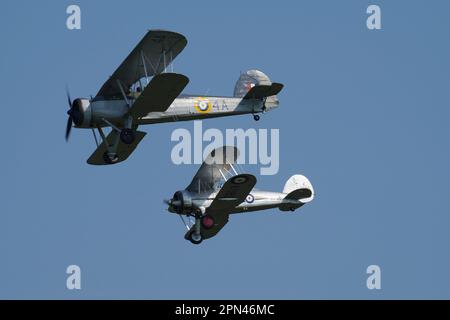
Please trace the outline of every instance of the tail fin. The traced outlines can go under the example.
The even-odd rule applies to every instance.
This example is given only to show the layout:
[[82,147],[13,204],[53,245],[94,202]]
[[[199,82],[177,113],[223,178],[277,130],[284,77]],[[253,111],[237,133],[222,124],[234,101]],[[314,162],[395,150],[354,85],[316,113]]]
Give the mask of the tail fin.
[[262,72],[258,70],[248,70],[240,75],[239,79],[236,83],[234,91],[234,96],[242,98],[247,94],[250,89],[257,85],[266,85],[270,86],[272,83],[268,77]]
[[284,85],[277,83],[272,83],[268,76],[262,72],[258,70],[248,70],[240,75],[239,79],[236,83],[234,91],[234,97],[237,97],[245,99],[249,99],[254,98],[259,99],[267,96],[266,102],[266,106],[270,107],[274,107],[278,105],[278,99],[276,95],[280,92]]
[[287,194],[285,199],[292,199],[299,200],[303,203],[306,203],[312,201],[314,197],[314,190],[311,183],[305,176],[301,175],[293,175],[286,183],[283,190],[283,193]]

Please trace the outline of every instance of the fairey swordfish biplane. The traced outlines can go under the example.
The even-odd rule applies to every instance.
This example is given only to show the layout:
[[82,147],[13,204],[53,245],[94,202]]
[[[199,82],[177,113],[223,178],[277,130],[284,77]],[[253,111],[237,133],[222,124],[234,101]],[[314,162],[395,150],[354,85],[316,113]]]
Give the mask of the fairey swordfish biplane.
[[[278,106],[277,94],[283,89],[283,84],[273,83],[263,72],[256,70],[250,70],[242,74],[238,80],[232,97],[215,96],[181,95],[189,80],[186,76],[168,71],[172,62],[187,44],[186,38],[178,33],[160,30],[150,30],[103,85],[95,97],[88,99],[78,98],[72,101],[68,92],[69,116],[66,129],[66,141],[68,138],[72,127],[92,129],[97,148],[86,162],[93,165],[113,164],[126,160],[147,133],[137,130],[140,125],[167,122],[179,121],[245,114],[253,114],[255,120],[259,120],[260,114]],[[106,126],[112,129],[107,136],[103,130]],[[100,144],[95,130],[97,130],[101,138]]]
[[309,180],[304,175],[294,175],[286,182],[282,192],[263,191],[255,189],[256,177],[250,174],[238,173],[239,162],[235,161],[239,158],[238,148],[225,146],[212,151],[201,166],[191,182],[185,190],[177,191],[170,200],[165,200],[169,212],[178,214],[187,228],[186,239],[195,244],[199,244],[205,239],[213,237],[227,224],[230,214],[242,213],[275,208],[285,212],[294,211],[314,199],[314,190]]

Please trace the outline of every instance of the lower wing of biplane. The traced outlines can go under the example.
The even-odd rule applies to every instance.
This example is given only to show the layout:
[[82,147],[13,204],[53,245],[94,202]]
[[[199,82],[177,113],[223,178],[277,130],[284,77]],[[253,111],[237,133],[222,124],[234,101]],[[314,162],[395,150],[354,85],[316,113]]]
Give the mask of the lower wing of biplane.
[[194,226],[188,230],[184,238],[194,243],[200,243],[203,239],[207,239],[214,236],[227,224],[229,215],[233,210],[237,206],[245,200],[256,183],[256,177],[249,174],[240,174],[226,181],[209,206],[205,209],[205,213],[201,217],[197,216]]

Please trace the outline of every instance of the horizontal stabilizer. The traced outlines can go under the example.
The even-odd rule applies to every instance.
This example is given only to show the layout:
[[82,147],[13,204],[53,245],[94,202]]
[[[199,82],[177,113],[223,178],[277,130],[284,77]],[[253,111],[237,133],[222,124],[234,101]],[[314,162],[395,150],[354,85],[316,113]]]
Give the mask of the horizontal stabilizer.
[[277,95],[283,88],[283,84],[279,83],[273,83],[270,85],[256,85],[251,88],[243,98],[244,99],[262,99],[266,97]]
[[284,199],[289,200],[299,200],[309,198],[312,196],[312,192],[310,189],[304,188],[300,188],[302,189],[298,189],[294,190],[287,195]]
[[306,203],[312,201],[314,197],[314,189],[310,181],[305,176],[297,174],[289,178],[285,185],[283,189],[283,193],[288,195],[284,198],[287,200],[299,200],[303,203]]
[[311,201],[314,197],[313,190],[308,188],[298,188],[300,189],[293,190],[287,194],[283,200],[283,201],[279,207],[280,211],[293,211],[298,208]]

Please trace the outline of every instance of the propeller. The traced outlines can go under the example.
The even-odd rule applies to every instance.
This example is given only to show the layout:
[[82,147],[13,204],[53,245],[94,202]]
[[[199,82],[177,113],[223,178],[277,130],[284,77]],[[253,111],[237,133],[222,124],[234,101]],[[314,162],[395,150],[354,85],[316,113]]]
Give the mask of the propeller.
[[68,88],[66,88],[66,93],[68,101],[69,107],[69,111],[68,109],[67,113],[69,116],[66,127],[65,137],[66,141],[68,141],[73,123],[73,116],[72,118],[73,111],[73,107],[70,95]]
[[82,100],[78,98],[72,101],[70,95],[68,88],[66,86],[66,89],[67,101],[69,105],[69,109],[67,113],[69,117],[67,122],[65,136],[66,141],[68,141],[72,127],[75,125],[75,126],[79,126],[83,123],[84,115]]

